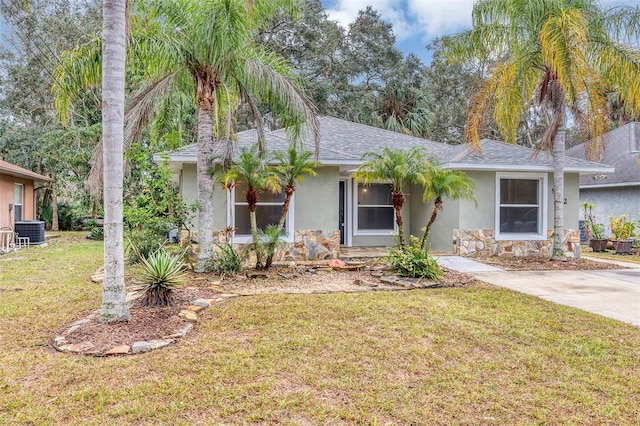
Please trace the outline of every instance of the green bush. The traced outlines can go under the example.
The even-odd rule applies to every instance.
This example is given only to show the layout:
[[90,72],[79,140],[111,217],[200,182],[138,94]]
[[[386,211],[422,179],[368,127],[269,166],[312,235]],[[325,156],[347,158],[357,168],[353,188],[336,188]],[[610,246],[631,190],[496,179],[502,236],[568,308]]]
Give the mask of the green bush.
[[232,276],[238,273],[242,270],[242,266],[247,254],[246,248],[240,251],[236,250],[231,243],[227,243],[223,244],[215,244],[220,250],[211,260],[211,265],[208,269],[222,276]]
[[100,241],[104,239],[104,232],[103,228],[98,225],[97,221],[91,219],[88,223],[90,233],[89,238],[95,240],[100,240]]
[[180,285],[183,281],[185,274],[183,270],[184,266],[181,255],[172,255],[162,248],[150,254],[148,257],[141,257],[141,261],[143,268],[142,276],[140,278],[140,282],[143,287],[144,295],[141,301],[144,306],[168,306],[172,304],[173,300],[172,290]]
[[442,272],[434,258],[428,255],[427,251],[420,248],[420,241],[415,237],[411,235],[409,244],[402,248],[395,249],[390,252],[388,258],[391,270],[401,277],[425,278],[431,280],[436,280],[441,276]]
[[147,258],[153,253],[161,249],[167,241],[167,233],[159,232],[158,229],[151,227],[141,227],[139,228],[134,228],[126,231],[127,243],[125,247],[127,260],[131,264],[141,263],[143,258]]
[[[268,225],[264,231],[259,230],[258,236],[259,246],[256,252],[257,255],[264,256],[265,260],[263,266],[262,266],[264,270],[268,270],[272,264],[275,253],[278,248],[283,248],[287,246],[286,242],[282,238],[282,234],[276,225]],[[258,262],[258,265],[262,265],[262,262]]]

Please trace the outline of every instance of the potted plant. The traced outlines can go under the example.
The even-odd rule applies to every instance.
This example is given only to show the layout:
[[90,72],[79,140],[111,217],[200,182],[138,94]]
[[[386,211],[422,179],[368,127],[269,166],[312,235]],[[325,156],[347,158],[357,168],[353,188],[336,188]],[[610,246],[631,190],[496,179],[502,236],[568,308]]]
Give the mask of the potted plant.
[[595,205],[589,201],[585,201],[579,204],[583,208],[584,216],[584,233],[591,247],[594,252],[605,252],[608,243],[608,239],[604,238],[604,234],[605,228],[603,224],[594,222],[595,217],[592,213],[593,209],[595,209]]
[[604,237],[605,225],[591,221],[585,223],[585,227],[588,231],[590,236],[590,246],[594,252],[605,252],[608,243],[608,239]]
[[635,236],[635,224],[626,220],[626,214],[623,214],[615,218],[613,215],[609,215],[610,221],[609,226],[611,230],[615,252],[619,254],[630,254],[632,243],[631,237]]

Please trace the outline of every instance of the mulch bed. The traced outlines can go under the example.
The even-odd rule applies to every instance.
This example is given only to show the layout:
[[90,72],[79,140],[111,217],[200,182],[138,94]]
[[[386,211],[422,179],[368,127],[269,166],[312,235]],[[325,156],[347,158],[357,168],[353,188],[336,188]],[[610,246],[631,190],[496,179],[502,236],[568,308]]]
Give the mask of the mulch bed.
[[609,262],[600,262],[587,259],[569,259],[565,262],[548,260],[550,259],[531,257],[492,257],[490,258],[474,258],[473,260],[511,271],[541,271],[580,270],[596,270],[623,269],[623,267]]

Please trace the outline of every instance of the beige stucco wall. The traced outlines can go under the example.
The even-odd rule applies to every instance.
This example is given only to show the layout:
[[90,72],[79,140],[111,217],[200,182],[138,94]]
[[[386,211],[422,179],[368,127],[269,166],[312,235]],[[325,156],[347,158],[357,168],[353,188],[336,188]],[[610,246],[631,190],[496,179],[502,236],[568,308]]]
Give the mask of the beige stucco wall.
[[[198,199],[197,194],[196,164],[186,163],[183,165],[179,181],[181,194],[185,202],[188,206]],[[212,205],[213,205],[213,229],[216,231],[226,228],[227,224],[227,216],[226,209],[227,193],[217,186],[214,190]],[[191,221],[191,230],[197,233],[198,223],[197,213],[195,213]]]
[[318,174],[317,176],[307,176],[302,183],[298,185],[295,193],[294,208],[295,215],[294,222],[294,226],[296,230],[333,230],[338,229],[339,191],[339,169],[336,167],[322,167],[316,170]]
[[[491,171],[472,171],[467,173],[476,183],[475,194],[477,205],[471,200],[444,200],[443,208],[432,228],[429,244],[431,250],[451,253],[453,249],[453,229],[493,229],[495,222],[495,185],[496,173]],[[326,166],[318,169],[318,176],[308,176],[297,188],[294,200],[295,230],[334,230],[338,228],[339,182],[339,168]],[[422,203],[422,188],[417,185],[410,185],[405,189],[406,197],[403,213],[406,239],[410,234],[420,237],[430,217],[433,207],[432,203]],[[579,206],[578,189],[579,177],[577,173],[565,174],[565,196],[567,200],[565,207],[565,228],[574,229],[578,227]],[[196,164],[183,164],[180,178],[181,192],[187,204],[197,199],[196,174]],[[227,191],[216,188],[214,194],[214,230],[223,230],[227,225]],[[394,244],[393,234],[387,235],[352,235],[351,242],[353,246],[389,246]],[[552,174],[548,173],[548,228],[553,229],[553,183]],[[349,201],[348,212],[350,216],[350,225],[354,224],[353,216],[356,212],[352,197]],[[355,184],[351,179],[346,182],[350,187],[350,194],[354,194]],[[197,230],[197,216],[192,221],[192,230]],[[32,204],[28,208],[25,204],[25,212],[34,213]],[[26,196],[28,186],[25,186],[25,199],[32,202],[34,198]],[[0,212],[8,210],[0,204]],[[13,186],[11,186],[11,197],[13,197]]]
[[14,203],[15,184],[20,184],[24,185],[23,204],[23,220],[33,220],[35,211],[34,202],[34,186],[33,181],[19,178],[9,175],[0,175],[0,227],[9,227],[13,228],[14,216],[14,212],[9,212],[9,205]]
[[[474,195],[477,201],[477,205],[471,200],[444,200],[443,209],[439,214],[431,232],[429,243],[431,249],[450,253],[452,249],[453,229],[493,229],[495,225],[495,209],[496,201],[495,196],[496,173],[492,171],[468,171],[468,176],[474,180],[476,184]],[[579,200],[578,195],[579,175],[575,173],[566,173],[565,178],[565,197],[568,201],[565,205],[564,223],[565,229],[576,229],[578,225],[578,219]],[[415,235],[421,235],[421,229],[427,222],[433,208],[433,204],[414,203],[411,207],[413,220],[410,226],[411,233]],[[553,176],[550,172],[547,177],[547,229],[553,229]]]

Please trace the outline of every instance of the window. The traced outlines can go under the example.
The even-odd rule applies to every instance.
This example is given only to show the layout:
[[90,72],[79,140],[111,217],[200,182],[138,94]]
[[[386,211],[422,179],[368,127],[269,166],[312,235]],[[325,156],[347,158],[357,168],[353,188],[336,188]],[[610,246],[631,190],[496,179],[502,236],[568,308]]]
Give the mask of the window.
[[496,239],[525,239],[529,240],[546,239],[546,174],[498,174],[496,185],[498,205],[496,211]]
[[14,187],[14,222],[21,221],[23,220],[23,206],[24,186],[21,184],[15,184]]
[[368,185],[358,184],[356,201],[357,207],[357,221],[356,228],[359,233],[380,234],[387,234],[394,230],[394,211],[391,199],[391,184],[372,184]]
[[[256,213],[257,227],[264,230],[270,224],[277,225],[279,221],[285,197],[284,192],[276,193],[275,194],[269,191],[258,191],[258,201],[256,207]],[[250,219],[248,205],[246,201],[246,194],[247,188],[244,183],[238,183],[235,187],[232,200],[234,208],[233,215],[233,219],[230,224],[236,229],[235,235],[242,241],[244,239],[249,240],[249,238],[242,238],[250,236],[251,232]],[[292,234],[293,230],[291,226],[292,211],[294,202],[292,197],[287,218],[285,222],[285,231],[288,235]]]

